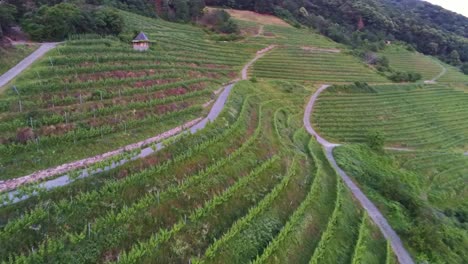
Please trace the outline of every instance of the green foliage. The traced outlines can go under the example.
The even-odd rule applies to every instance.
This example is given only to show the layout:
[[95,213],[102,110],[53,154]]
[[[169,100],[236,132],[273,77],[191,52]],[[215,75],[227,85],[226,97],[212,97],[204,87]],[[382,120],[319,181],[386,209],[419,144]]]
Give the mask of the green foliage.
[[101,8],[91,14],[93,18],[91,22],[91,28],[94,24],[96,28],[90,31],[101,35],[117,35],[123,31],[124,21],[122,17],[116,10],[108,8]]
[[466,75],[468,75],[468,63],[464,63],[461,67],[461,71]]
[[468,237],[466,232],[442,215],[430,204],[430,200],[423,198],[428,195],[427,190],[423,183],[430,180],[415,171],[405,169],[401,167],[399,162],[393,157],[384,153],[372,151],[364,145],[351,145],[337,148],[334,153],[339,165],[363,187],[365,193],[373,199],[383,211],[390,223],[408,244],[410,251],[415,253],[417,261],[425,261],[437,263],[465,263],[468,257],[464,249],[468,243]]
[[62,40],[74,34],[88,33],[109,34],[118,35],[123,29],[123,18],[114,10],[107,8],[101,8],[94,10],[84,10],[73,4],[65,3],[61,3],[53,6],[41,6],[36,12],[28,14],[23,22],[23,28],[34,40]]
[[460,55],[459,54],[457,50],[453,50],[449,55],[448,60],[449,63],[455,66],[457,66],[461,65]]
[[389,79],[395,82],[415,82],[422,79],[422,75],[420,73],[412,72],[403,72],[397,71],[390,74]]
[[75,34],[79,32],[79,27],[82,21],[81,18],[82,18],[80,9],[75,5],[67,3],[62,3],[51,7],[43,6],[34,13],[28,16],[23,23],[23,28],[34,40],[62,40],[71,34]]
[[10,25],[14,23],[15,19],[15,15],[17,14],[17,10],[15,6],[7,3],[1,2],[0,5],[0,40],[3,36],[3,31],[7,30]]
[[336,92],[355,93],[377,93],[377,91],[371,86],[368,83],[364,82],[355,82],[354,84],[344,85],[333,85],[333,86],[326,89],[330,92]]
[[226,11],[220,9],[217,9],[206,12],[203,16],[198,22],[200,24],[210,29],[215,32],[226,34],[230,34],[230,35],[234,36],[239,33],[239,27],[237,24]]
[[385,137],[381,131],[376,130],[372,130],[368,132],[367,137],[367,144],[369,147],[370,148],[376,151],[383,151],[385,144]]

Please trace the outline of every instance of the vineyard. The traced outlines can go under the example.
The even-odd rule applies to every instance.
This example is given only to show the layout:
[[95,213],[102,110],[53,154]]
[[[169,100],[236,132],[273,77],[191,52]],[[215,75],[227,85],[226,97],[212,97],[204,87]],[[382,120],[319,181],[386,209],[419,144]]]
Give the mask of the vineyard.
[[466,181],[468,158],[458,153],[444,152],[437,149],[429,151],[379,153],[371,150],[363,145],[346,145],[335,150],[334,154],[340,166],[358,181],[369,197],[373,199],[386,216],[388,220],[406,243],[408,249],[416,260],[420,262],[427,261],[433,263],[466,263],[468,259],[466,248],[468,244],[468,233],[466,227],[468,211]]
[[227,258],[234,263],[271,263],[294,257],[298,263],[348,263],[352,261],[379,260],[374,263],[394,263],[394,256],[388,252],[387,243],[355,202],[329,165],[322,151],[303,129],[301,121],[303,98],[309,93],[300,86],[283,83],[253,85],[247,81],[237,85],[220,117],[203,131],[193,135],[187,135],[158,153],[97,176],[78,181],[62,188],[45,193],[18,204],[1,208],[0,253],[1,259],[24,263],[72,263],[93,262],[149,263],[156,259],[163,263],[187,263],[190,258],[195,263],[224,263]]
[[[120,38],[128,39],[124,42],[116,38],[101,38],[90,36],[79,36],[58,47],[15,80],[16,90],[10,89],[0,97],[0,153],[5,154],[0,157],[0,179],[14,178],[41,169],[105,152],[147,138],[204,115],[211,101],[222,84],[238,77],[238,72],[261,46],[255,47],[233,43],[220,43],[207,40],[207,35],[200,29],[186,25],[180,25],[124,13],[128,33]],[[130,42],[134,30],[144,30],[154,43],[150,51],[143,54],[132,50]]]
[[463,218],[462,208],[468,208],[468,196],[466,190],[466,176],[468,172],[468,157],[456,153],[432,152],[418,152],[416,153],[394,153],[395,158],[401,164],[402,168],[418,173],[421,177],[421,187],[427,195],[428,202],[442,211],[451,216]]
[[466,117],[468,110],[466,102],[468,98],[466,93],[447,86],[439,85],[426,86],[414,85],[402,85],[400,86],[375,86],[373,92],[368,92],[338,88],[330,88],[320,96],[312,119],[315,127],[324,136],[335,142],[364,142],[370,131],[379,131],[383,133],[389,146],[396,147],[445,149],[468,149],[468,125]]
[[[0,263],[223,263],[397,264],[401,255],[392,238],[355,192],[360,189],[382,213],[416,263],[468,263],[467,190],[468,156],[460,153],[468,151],[468,109],[465,79],[456,69],[400,47],[387,47],[382,54],[389,58],[391,67],[399,71],[417,70],[428,80],[440,74],[443,65],[448,71],[434,84],[393,84],[345,47],[308,29],[292,28],[264,15],[259,23],[253,13],[235,13],[242,34],[236,41],[218,41],[221,36],[193,25],[173,23],[119,11],[125,19],[125,31],[117,37],[76,36],[58,46],[17,77],[0,97],[0,182],[66,163],[120,150],[124,146],[139,146],[85,167],[89,177],[80,177],[81,170],[70,170],[51,181],[66,177],[71,180],[47,191],[38,184],[26,184],[12,192],[17,200],[6,199],[10,193],[0,193]],[[131,39],[142,30],[151,41],[149,52],[132,51]],[[381,134],[388,148],[372,149],[368,136],[374,132]],[[308,99],[318,95],[315,84],[323,85],[309,120]],[[331,143],[344,144],[331,148],[309,130],[315,130]],[[222,109],[219,116],[199,122],[216,108]],[[357,187],[351,188],[340,167],[348,174]],[[304,125],[304,118],[311,121],[314,128]]]
[[259,78],[273,79],[282,79],[296,81],[302,81],[335,83],[361,81],[365,81],[373,83],[389,82],[386,78],[365,65],[356,58],[343,51],[326,48],[320,48],[304,46],[285,46],[277,49],[269,54],[263,59],[254,65],[252,75]]
[[409,51],[402,46],[394,45],[386,47],[382,54],[388,58],[392,68],[398,71],[407,72],[417,72],[421,74],[423,80],[431,80],[435,77],[442,71],[442,67],[436,61],[436,60],[419,53]]
[[390,65],[392,68],[398,71],[409,72],[419,72],[422,76],[423,80],[431,80],[440,74],[445,66],[447,70],[446,74],[445,72],[438,81],[443,82],[455,83],[456,82],[464,82],[468,81],[468,77],[461,72],[460,70],[441,62],[434,58],[432,58],[416,52],[412,52],[401,46],[395,45],[390,45],[380,54],[385,56],[389,59]]

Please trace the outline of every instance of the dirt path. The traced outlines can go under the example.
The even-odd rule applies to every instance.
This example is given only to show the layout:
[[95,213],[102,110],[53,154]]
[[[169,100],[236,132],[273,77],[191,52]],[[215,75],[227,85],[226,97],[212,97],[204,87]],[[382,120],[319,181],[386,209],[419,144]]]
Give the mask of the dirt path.
[[393,250],[398,259],[399,263],[404,264],[414,264],[413,260],[405,248],[399,237],[389,224],[388,222],[378,209],[366,196],[344,171],[339,167],[333,155],[333,149],[340,145],[329,142],[323,138],[315,131],[311,125],[310,120],[314,105],[320,93],[329,87],[329,85],[323,85],[317,90],[311,98],[306,108],[303,121],[306,129],[311,135],[315,137],[320,144],[325,148],[326,156],[330,163],[359,202],[380,230],[386,239],[390,241]]
[[40,58],[46,53],[50,50],[56,47],[59,43],[43,43],[39,48],[8,71],[7,72],[0,76],[0,93],[2,90],[2,88],[22,72],[26,69],[34,62]]
[[261,25],[259,28],[259,30],[257,34],[256,33],[255,37],[260,37],[264,35],[264,25]]
[[[40,183],[38,187],[48,190],[58,187],[64,186],[74,181],[66,173],[76,170],[82,169],[78,178],[82,178],[115,168],[135,159],[146,157],[164,148],[163,143],[157,143],[155,148],[147,146],[185,132],[194,133],[206,127],[208,123],[214,121],[222,111],[232,89],[239,80],[234,80],[233,82],[221,88],[222,91],[214,103],[208,115],[204,118],[198,118],[178,127],[172,129],[156,136],[137,143],[125,146],[116,150],[92,157],[36,172],[26,176],[14,179],[4,181],[0,181],[0,192],[4,192],[9,191],[8,195],[12,204],[29,198],[29,196],[17,197],[18,192],[13,190],[25,184],[32,183],[56,176],[62,174],[66,174],[55,179]],[[109,166],[99,170],[91,172],[84,168],[113,157],[127,151],[135,150],[142,149],[139,155],[128,160],[123,160],[116,162]],[[245,65],[242,71],[242,79],[246,80],[249,67],[267,52],[274,48],[274,46],[270,46],[258,52],[255,58]]]
[[257,53],[256,57],[246,64],[242,70],[242,80],[247,80],[248,78],[248,71],[251,66],[259,59],[265,55],[266,53],[270,51],[276,47],[276,45],[271,45],[266,48],[259,51]]
[[425,84],[434,84],[438,82],[436,81],[442,77],[442,76],[446,74],[447,70],[447,68],[439,62],[434,59],[435,62],[441,67],[442,71],[437,76],[430,80],[424,81]]

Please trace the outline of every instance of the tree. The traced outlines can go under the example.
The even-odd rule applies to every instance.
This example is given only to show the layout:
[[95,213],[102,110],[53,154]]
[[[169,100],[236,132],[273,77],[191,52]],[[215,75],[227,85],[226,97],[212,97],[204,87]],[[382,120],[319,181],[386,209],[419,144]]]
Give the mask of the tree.
[[47,6],[43,6],[35,13],[29,16],[23,23],[23,29],[30,34],[33,39],[38,40],[61,40],[72,34],[77,33],[77,28],[82,20],[82,15],[80,9],[75,5],[67,3],[62,3],[51,7]]
[[94,14],[94,23],[96,26],[95,32],[99,34],[105,35],[109,34],[113,35],[117,35],[122,32],[124,25],[124,21],[122,17],[114,9],[108,8],[98,9]]
[[468,75],[468,63],[465,63],[461,66],[461,70],[464,74]]
[[191,18],[196,20],[202,16],[203,14],[203,9],[205,8],[205,4],[204,0],[190,0],[189,3],[190,14]]
[[460,56],[457,50],[454,50],[450,53],[449,58],[449,63],[456,66],[462,65],[461,64]]
[[3,36],[3,32],[7,30],[15,20],[15,15],[17,12],[16,6],[4,3],[0,3],[0,38],[4,37]]
[[263,13],[272,14],[273,12],[273,1],[271,0],[256,0],[255,3],[255,11],[259,13]]
[[173,7],[175,14],[175,20],[184,22],[188,22],[190,19],[190,12],[187,0],[173,0]]
[[367,136],[367,145],[372,149],[377,151],[381,151],[384,149],[385,139],[384,135],[379,131],[375,130],[370,130]]

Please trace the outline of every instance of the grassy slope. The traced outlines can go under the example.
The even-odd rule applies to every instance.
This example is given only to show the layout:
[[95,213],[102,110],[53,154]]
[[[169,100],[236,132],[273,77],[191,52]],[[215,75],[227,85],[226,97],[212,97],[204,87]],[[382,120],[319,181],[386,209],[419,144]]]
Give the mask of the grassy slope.
[[19,45],[6,49],[0,48],[0,75],[4,73],[14,66],[38,48],[38,45],[34,44],[29,44],[25,45]]
[[[467,263],[468,257],[465,250],[468,244],[468,233],[466,229],[466,217],[468,208],[466,204],[459,201],[466,201],[466,191],[451,185],[442,184],[431,188],[426,188],[432,184],[433,178],[420,170],[404,165],[406,160],[410,163],[417,164],[425,171],[436,171],[439,166],[422,160],[420,162],[410,159],[409,155],[416,159],[414,154],[405,154],[401,159],[397,159],[387,154],[373,152],[364,146],[350,145],[338,148],[335,152],[339,165],[358,181],[365,191],[377,204],[383,211],[392,225],[401,236],[418,261],[428,261],[432,263]],[[458,174],[453,170],[451,175],[440,176],[446,178],[441,182],[453,182],[467,180],[462,174],[466,165],[458,168]],[[458,203],[442,202],[446,199],[455,199]],[[453,197],[447,197],[448,193]]]

